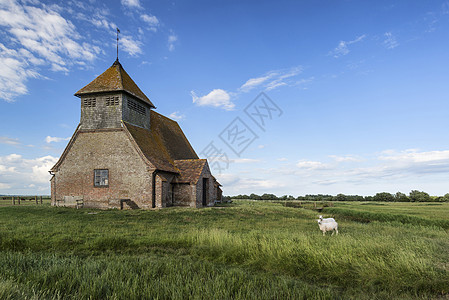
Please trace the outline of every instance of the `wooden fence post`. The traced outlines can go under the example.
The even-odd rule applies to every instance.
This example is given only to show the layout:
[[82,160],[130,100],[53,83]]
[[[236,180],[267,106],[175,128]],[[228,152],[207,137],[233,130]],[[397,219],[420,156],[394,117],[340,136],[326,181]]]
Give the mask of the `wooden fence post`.
[[36,206],[38,203],[38,198],[39,197],[35,196],[35,200]]
[[12,196],[12,204],[15,205],[15,198],[16,197]]
[[40,204],[43,204],[43,196],[40,196]]
[[22,204],[21,203],[20,204],[21,200],[19,195],[18,200],[18,205]]

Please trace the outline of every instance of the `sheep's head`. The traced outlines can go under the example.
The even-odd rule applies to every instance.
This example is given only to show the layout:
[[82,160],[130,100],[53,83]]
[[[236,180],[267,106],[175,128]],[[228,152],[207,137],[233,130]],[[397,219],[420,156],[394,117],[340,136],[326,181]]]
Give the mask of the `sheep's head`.
[[322,215],[319,215],[319,219],[322,220],[323,219]]
[[318,219],[317,221],[320,226],[322,223],[322,219]]

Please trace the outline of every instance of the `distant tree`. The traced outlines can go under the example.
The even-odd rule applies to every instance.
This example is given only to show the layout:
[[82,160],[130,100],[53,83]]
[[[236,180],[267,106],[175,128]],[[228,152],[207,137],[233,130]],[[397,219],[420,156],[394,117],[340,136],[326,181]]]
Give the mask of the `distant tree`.
[[287,200],[288,196],[286,195],[282,195],[284,196],[279,197],[279,200]]
[[347,201],[347,196],[343,194],[339,193],[341,194],[336,195],[333,200],[336,201]]
[[230,196],[223,196],[222,199],[223,202],[230,202],[232,197]]
[[373,196],[365,196],[364,199],[364,201],[373,201]]
[[364,199],[364,197],[363,196],[355,195],[346,195],[346,201],[363,201]]
[[261,197],[258,195],[253,193],[251,194],[250,194],[249,198],[255,200],[261,200]]
[[431,200],[431,198],[429,194],[425,192],[416,190],[412,190],[409,195],[410,201],[413,202],[430,202]]
[[290,200],[295,200],[295,198],[291,195],[289,195],[287,199]]
[[393,195],[389,193],[385,192],[380,192],[382,193],[377,193],[373,198],[374,201],[389,202],[393,202],[395,199]]
[[406,194],[399,192],[397,192],[394,196],[394,201],[399,202],[409,202],[410,200],[407,196]]
[[445,194],[443,197],[443,201],[448,202],[449,202],[449,193]]
[[266,193],[261,196],[260,197],[261,200],[278,200],[278,197],[277,196],[273,194],[268,194]]

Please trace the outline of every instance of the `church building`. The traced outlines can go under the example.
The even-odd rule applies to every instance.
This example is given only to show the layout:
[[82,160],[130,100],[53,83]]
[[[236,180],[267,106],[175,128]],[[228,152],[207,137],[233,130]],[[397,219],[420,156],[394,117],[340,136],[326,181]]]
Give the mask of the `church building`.
[[207,160],[199,158],[176,121],[170,119],[154,111],[156,107],[140,89],[126,72],[117,59],[112,66],[87,85],[74,94],[81,99],[81,121],[59,160],[51,170],[51,193],[52,205],[69,206],[80,206],[106,209],[111,208],[124,209],[139,208],[146,209],[159,207],[178,206],[200,207],[211,206],[217,201],[221,201],[222,192],[219,184],[211,173]]

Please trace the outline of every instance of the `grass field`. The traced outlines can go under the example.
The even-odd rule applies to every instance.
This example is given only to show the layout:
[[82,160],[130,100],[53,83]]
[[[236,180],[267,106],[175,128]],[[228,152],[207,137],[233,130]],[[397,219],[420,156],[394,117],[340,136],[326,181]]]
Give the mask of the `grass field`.
[[316,222],[318,212],[300,208],[286,207],[281,203],[246,201],[237,201],[227,206],[201,209],[173,208],[150,211],[106,211],[43,206],[16,206],[0,207],[0,299],[143,299],[398,299],[449,299],[449,237],[448,222],[449,204],[415,203],[336,203],[334,207],[326,207],[321,214],[335,217],[339,223],[340,235],[323,237]]

